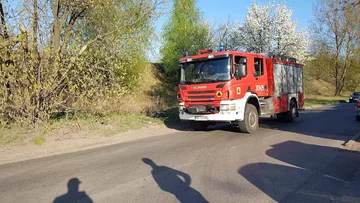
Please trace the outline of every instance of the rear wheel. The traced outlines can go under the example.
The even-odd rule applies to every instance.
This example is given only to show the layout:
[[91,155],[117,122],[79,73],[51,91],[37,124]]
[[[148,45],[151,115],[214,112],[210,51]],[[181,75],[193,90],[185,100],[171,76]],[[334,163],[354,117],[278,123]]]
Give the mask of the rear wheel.
[[290,103],[290,107],[289,111],[285,113],[284,117],[285,121],[290,122],[291,122],[295,121],[298,114],[298,111],[296,103],[293,99]]
[[192,129],[193,128],[196,131],[205,131],[207,129],[208,125],[208,123],[207,122],[199,121],[190,121],[190,125]]
[[257,110],[255,106],[251,104],[247,103],[246,106],[244,118],[244,120],[238,122],[238,124],[240,131],[247,133],[253,133],[257,131],[259,127],[259,115]]

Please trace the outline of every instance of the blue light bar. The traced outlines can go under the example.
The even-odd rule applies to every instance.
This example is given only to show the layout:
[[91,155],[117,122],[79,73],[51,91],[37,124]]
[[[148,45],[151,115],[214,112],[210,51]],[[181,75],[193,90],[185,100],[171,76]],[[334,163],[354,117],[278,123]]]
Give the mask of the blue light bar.
[[225,49],[224,45],[222,44],[220,44],[219,51],[224,51]]

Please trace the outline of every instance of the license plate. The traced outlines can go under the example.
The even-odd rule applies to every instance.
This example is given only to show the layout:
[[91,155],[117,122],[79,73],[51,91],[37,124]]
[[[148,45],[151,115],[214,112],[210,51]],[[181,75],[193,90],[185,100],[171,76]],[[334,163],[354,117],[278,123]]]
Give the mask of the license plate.
[[205,116],[195,116],[195,120],[207,120],[207,117]]

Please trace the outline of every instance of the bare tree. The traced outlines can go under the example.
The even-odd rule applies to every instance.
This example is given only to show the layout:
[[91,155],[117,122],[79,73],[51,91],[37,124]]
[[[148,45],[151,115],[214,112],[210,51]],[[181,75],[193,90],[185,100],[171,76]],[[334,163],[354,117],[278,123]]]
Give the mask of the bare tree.
[[356,50],[359,49],[360,43],[360,15],[359,17],[360,8],[358,0],[348,0],[344,1],[332,0],[320,0],[314,10],[314,13],[316,20],[314,28],[315,38],[320,39],[327,43],[331,48],[334,59],[333,58],[334,63],[332,66],[332,74],[335,85],[335,95],[340,95],[342,92],[345,84],[347,73],[352,66],[350,64],[350,59],[356,54]]

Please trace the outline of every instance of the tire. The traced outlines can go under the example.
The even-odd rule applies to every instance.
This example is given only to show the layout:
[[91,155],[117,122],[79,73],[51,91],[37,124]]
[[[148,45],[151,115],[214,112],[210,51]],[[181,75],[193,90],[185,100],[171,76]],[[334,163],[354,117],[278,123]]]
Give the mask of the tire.
[[360,116],[356,116],[356,120],[359,121],[360,121]]
[[349,100],[349,103],[353,103],[353,100]]
[[208,123],[207,122],[199,121],[190,121],[190,125],[193,130],[198,131],[205,131],[207,129],[208,125]]
[[292,122],[296,120],[298,113],[298,111],[296,103],[293,99],[290,103],[290,107],[289,111],[285,113],[284,118],[285,121],[288,122]]
[[257,131],[259,127],[259,115],[257,110],[255,106],[251,104],[247,103],[246,106],[244,117],[244,120],[238,122],[238,126],[241,132],[249,133],[251,134]]

